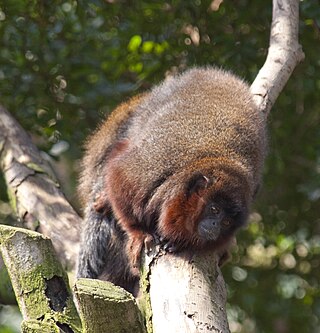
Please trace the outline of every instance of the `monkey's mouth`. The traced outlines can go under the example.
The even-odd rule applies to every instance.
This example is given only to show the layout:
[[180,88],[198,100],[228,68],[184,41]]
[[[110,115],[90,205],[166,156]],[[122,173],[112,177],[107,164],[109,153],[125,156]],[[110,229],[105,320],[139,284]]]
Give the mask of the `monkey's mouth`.
[[208,218],[201,221],[198,226],[198,233],[201,238],[208,241],[213,241],[217,240],[220,235],[220,224],[216,219],[210,218]]

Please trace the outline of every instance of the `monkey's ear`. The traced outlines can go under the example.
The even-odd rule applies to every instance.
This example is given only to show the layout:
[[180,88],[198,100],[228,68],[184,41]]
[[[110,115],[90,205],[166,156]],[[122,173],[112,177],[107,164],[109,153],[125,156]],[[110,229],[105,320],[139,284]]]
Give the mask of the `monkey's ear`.
[[186,194],[188,197],[195,193],[199,195],[201,195],[201,192],[207,188],[210,184],[210,182],[209,178],[204,175],[200,172],[196,172],[192,174],[192,175],[189,179],[186,185]]

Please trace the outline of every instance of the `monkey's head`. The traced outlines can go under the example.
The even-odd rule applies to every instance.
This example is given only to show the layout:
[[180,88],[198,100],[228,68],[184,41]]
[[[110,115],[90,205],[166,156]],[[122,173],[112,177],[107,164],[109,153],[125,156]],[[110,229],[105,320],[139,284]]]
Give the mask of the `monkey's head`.
[[250,204],[252,200],[252,194],[249,183],[244,174],[236,170],[235,168],[218,166],[218,168],[205,169],[192,172],[175,194],[170,197],[162,207],[158,227],[159,234],[166,239],[174,243],[178,248],[191,247],[197,248],[212,247],[218,247],[228,242],[238,228],[244,225],[247,219]]

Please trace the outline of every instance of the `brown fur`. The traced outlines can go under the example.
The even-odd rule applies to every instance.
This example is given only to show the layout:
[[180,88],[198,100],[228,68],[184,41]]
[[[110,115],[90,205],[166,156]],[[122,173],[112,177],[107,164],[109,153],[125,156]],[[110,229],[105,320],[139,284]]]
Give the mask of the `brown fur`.
[[[155,234],[178,249],[185,248],[199,249],[214,248],[228,241],[236,229],[244,223],[254,194],[259,184],[266,148],[266,131],[264,118],[254,107],[248,87],[242,80],[227,72],[213,68],[200,68],[190,70],[180,76],[166,80],[148,93],[131,100],[117,108],[95,134],[87,142],[80,187],[81,196],[87,207],[91,205],[103,215],[115,217],[126,238],[125,252],[132,272],[136,274],[143,243]],[[209,221],[214,221],[211,205],[216,205],[223,210],[219,235],[211,229]],[[209,227],[208,237],[204,234]],[[236,215],[232,212],[236,208]]]
[[88,138],[85,144],[84,148],[87,153],[85,154],[82,162],[78,192],[79,197],[83,205],[86,205],[94,187],[95,178],[101,167],[111,151],[113,147],[122,137],[124,130],[123,128],[133,112],[134,112],[137,105],[139,105],[144,97],[144,93],[130,99],[129,101],[121,103],[111,114],[106,121],[101,124],[95,132],[95,133]]

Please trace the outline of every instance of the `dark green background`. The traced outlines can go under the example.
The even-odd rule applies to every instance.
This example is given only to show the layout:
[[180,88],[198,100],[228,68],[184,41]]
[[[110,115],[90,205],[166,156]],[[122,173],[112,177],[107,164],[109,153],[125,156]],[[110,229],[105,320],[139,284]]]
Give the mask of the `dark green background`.
[[[81,151],[81,143],[101,119],[121,101],[158,83],[168,71],[179,71],[191,66],[214,64],[232,70],[252,83],[267,54],[271,16],[271,1],[232,0],[223,2],[218,12],[210,9],[211,1],[119,1],[93,1],[1,0],[0,8],[0,102],[9,109],[32,136],[36,144],[51,156],[68,197],[77,208],[75,185]],[[320,60],[320,11],[319,0],[301,1],[300,38],[306,57],[305,62],[298,67],[273,108],[269,119],[270,137],[270,151],[265,170],[264,185],[260,193],[248,228],[240,232],[232,263],[223,268],[229,294],[228,313],[232,332],[251,333],[283,333],[320,332],[320,300],[319,295],[320,261],[320,130],[319,126]],[[3,179],[0,179],[0,219],[6,223],[12,221]],[[0,332],[14,332],[6,325],[7,312],[0,311]]]

